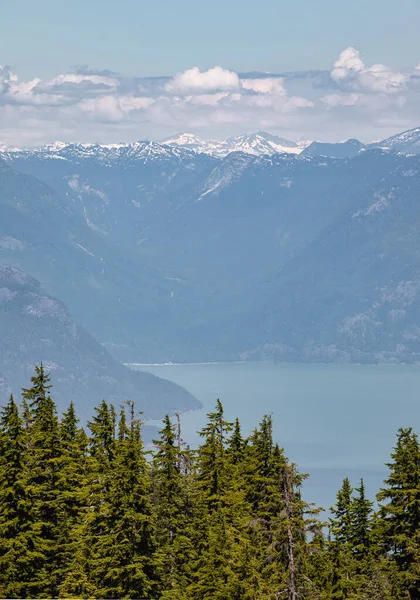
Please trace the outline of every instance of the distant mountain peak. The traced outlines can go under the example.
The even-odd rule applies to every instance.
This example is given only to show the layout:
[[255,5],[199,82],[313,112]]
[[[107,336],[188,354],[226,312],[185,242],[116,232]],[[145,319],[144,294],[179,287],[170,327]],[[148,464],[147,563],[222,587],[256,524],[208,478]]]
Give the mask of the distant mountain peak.
[[383,149],[387,149],[408,154],[420,154],[420,127],[415,127],[392,136],[374,144],[371,145]]
[[26,273],[20,269],[14,266],[6,266],[0,269],[0,287],[17,288],[27,288],[40,289],[40,283],[35,279],[31,277]]
[[34,149],[21,149],[0,143],[0,157],[6,159],[38,157],[80,161],[88,159],[95,160],[104,164],[113,164],[117,162],[136,161],[194,159],[195,155],[202,154],[217,158],[223,158],[232,153],[238,152],[254,156],[270,156],[276,154],[302,154],[308,156],[329,156],[339,158],[351,158],[363,150],[375,148],[407,154],[420,154],[420,126],[412,129],[399,133],[381,141],[365,144],[354,138],[334,143],[317,141],[313,142],[304,140],[292,141],[264,131],[246,133],[221,140],[201,137],[191,132],[178,133],[161,141],[140,140],[132,142],[102,144],[95,142],[71,142],[57,141]]
[[267,155],[271,155],[277,153],[285,153],[298,154],[311,142],[295,142],[264,132],[256,132],[258,133],[243,134],[225,139],[226,140],[203,139],[191,133],[181,133],[165,140],[161,143],[168,146],[176,146],[190,149],[198,153],[204,153],[218,158],[222,158],[233,152],[240,152],[256,156]]

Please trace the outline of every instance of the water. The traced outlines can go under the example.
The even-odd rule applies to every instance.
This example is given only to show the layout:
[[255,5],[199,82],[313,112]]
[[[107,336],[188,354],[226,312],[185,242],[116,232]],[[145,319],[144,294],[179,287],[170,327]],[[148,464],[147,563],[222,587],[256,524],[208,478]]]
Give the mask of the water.
[[248,434],[264,414],[272,414],[274,422],[274,436],[291,460],[297,463],[301,471],[309,473],[311,478],[305,485],[305,494],[307,499],[327,508],[334,502],[336,492],[344,476],[349,476],[355,486],[362,475],[372,500],[386,473],[385,463],[389,458],[398,428],[409,426],[420,431],[420,366],[360,365],[299,365],[256,363],[219,363],[202,365],[169,365],[136,367],[181,384],[203,403],[203,410],[183,414],[182,419],[183,437],[191,444],[197,444],[199,439],[197,432],[205,423],[206,413],[213,409],[217,398],[221,399],[228,419],[240,418],[244,434]]

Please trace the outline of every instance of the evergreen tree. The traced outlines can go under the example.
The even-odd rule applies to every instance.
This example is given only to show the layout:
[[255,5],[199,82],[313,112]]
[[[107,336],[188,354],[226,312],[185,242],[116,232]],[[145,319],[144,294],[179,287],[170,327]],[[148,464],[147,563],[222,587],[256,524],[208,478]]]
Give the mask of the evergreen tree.
[[238,589],[236,565],[240,549],[235,544],[241,537],[243,498],[238,496],[234,481],[230,474],[227,448],[229,444],[228,436],[233,425],[225,420],[223,406],[218,399],[215,411],[207,415],[208,419],[207,424],[200,433],[203,440],[197,456],[199,495],[195,516],[193,542],[197,550],[197,559],[193,567],[193,581],[188,589],[189,597],[208,599],[232,598],[233,590]]
[[[35,373],[31,379],[32,387],[23,390],[24,410],[24,420],[20,418],[14,402],[10,402],[3,417],[7,420],[6,413],[14,418],[16,435],[27,444],[24,452],[19,451],[19,456],[23,457],[24,468],[20,469],[21,475],[16,485],[21,488],[19,506],[24,514],[20,518],[18,535],[14,544],[14,552],[17,554],[15,564],[18,564],[14,585],[24,597],[54,597],[57,591],[56,567],[59,501],[58,476],[60,455],[58,421],[55,405],[49,394],[51,388],[50,379],[42,364],[35,368]],[[9,471],[9,460],[5,469]]]
[[371,522],[373,502],[366,497],[365,488],[363,479],[361,478],[359,487],[355,488],[356,495],[352,501],[350,511],[351,525],[349,542],[351,543],[353,554],[359,562],[366,561],[370,553],[371,545]]
[[38,411],[44,404],[47,399],[52,388],[50,374],[46,372],[42,362],[40,365],[34,367],[34,374],[31,378],[31,387],[22,389],[22,396],[24,412],[24,419],[26,427],[29,427]]
[[91,569],[93,580],[102,598],[131,598],[148,597],[154,586],[152,564],[154,549],[152,509],[148,498],[149,486],[148,470],[141,435],[141,423],[134,415],[134,406],[131,402],[131,420],[128,428],[125,424],[125,416],[123,412],[119,425],[119,438],[113,448],[109,482],[103,505],[103,532],[99,536],[96,531],[92,541]]
[[389,475],[378,495],[379,511],[373,515],[371,500],[367,499],[363,479],[353,493],[349,479],[345,478],[331,512],[327,541],[316,509],[302,498],[302,485],[305,478],[273,440],[271,417],[266,416],[247,440],[243,439],[239,422],[227,423],[220,401],[201,432],[202,442],[194,452],[182,443],[179,419],[175,427],[166,415],[150,463],[146,459],[139,420],[131,402],[129,419],[123,406],[118,421],[113,406],[102,401],[89,425],[90,439],[80,427],[72,402],[59,423],[56,408],[50,396],[51,384],[43,365],[38,366],[28,388],[24,390],[21,411],[12,397],[0,413],[0,596],[14,598],[123,598],[154,597],[168,600],[420,600],[420,444],[412,429],[400,429],[389,467]]
[[204,443],[200,447],[198,455],[199,479],[203,491],[207,498],[210,510],[219,506],[223,501],[223,496],[228,483],[226,453],[226,445],[228,433],[231,431],[232,424],[226,421],[224,417],[224,410],[220,400],[217,400],[215,411],[207,415],[208,419],[207,425],[200,431],[200,436],[204,439]]
[[28,475],[26,462],[27,440],[17,405],[11,395],[9,402],[1,411],[0,449],[0,591],[4,598],[23,597],[27,595],[27,581],[33,579],[35,575],[34,571],[37,558],[31,533],[32,518],[26,484]]
[[[74,498],[73,514],[78,515],[71,531],[71,539],[63,551],[69,558],[64,569],[60,586],[60,595],[64,597],[106,597],[106,590],[102,576],[102,568],[99,557],[101,547],[105,548],[109,540],[109,498],[113,476],[113,465],[117,449],[116,430],[116,417],[114,407],[103,401],[95,409],[95,415],[88,425],[91,434],[89,439],[83,430],[77,430],[77,424],[74,417],[74,408],[70,405],[69,411],[65,414],[61,426],[61,430],[64,446],[67,450],[64,455],[68,457],[71,472],[66,479],[70,481],[79,474],[84,484]],[[76,471],[72,470],[72,456],[78,455]]]
[[388,464],[389,470],[389,477],[384,481],[385,486],[378,492],[377,499],[380,504],[379,523],[380,537],[384,548],[389,554],[391,561],[395,563],[397,571],[396,581],[398,588],[407,592],[412,600],[418,600],[420,596],[420,448],[418,438],[411,428],[399,429],[397,441],[394,451],[391,455],[392,461]]
[[[79,429],[73,402],[71,402],[68,410],[64,412],[59,428],[61,451],[58,479],[59,501],[58,528],[59,532],[57,558],[58,577],[61,582],[66,579],[70,569],[74,569],[74,558],[80,554],[80,541],[77,530],[85,515],[88,502],[87,494],[89,475],[89,463],[87,453],[88,439],[83,429]],[[80,582],[83,578],[78,577],[77,585],[80,590]],[[70,586],[67,582],[67,591]]]
[[235,421],[232,434],[228,443],[227,453],[228,461],[234,465],[237,465],[243,462],[245,455],[246,443],[243,438],[241,431],[240,423],[238,418],[236,418]]
[[182,449],[181,434],[179,422],[175,428],[167,414],[163,421],[163,427],[159,432],[160,438],[154,441],[156,450],[153,456],[152,469],[152,498],[155,514],[157,551],[154,558],[156,571],[159,579],[160,598],[166,598],[179,599],[184,597],[191,576],[188,566],[194,553],[191,537],[192,499],[191,486],[192,478],[189,469],[182,469],[186,456]]
[[336,505],[330,509],[332,514],[329,527],[333,538],[330,544],[330,548],[332,564],[332,598],[339,600],[350,598],[355,590],[352,537],[352,518],[353,502],[352,497],[353,489],[347,476],[343,481],[342,487],[338,490]]

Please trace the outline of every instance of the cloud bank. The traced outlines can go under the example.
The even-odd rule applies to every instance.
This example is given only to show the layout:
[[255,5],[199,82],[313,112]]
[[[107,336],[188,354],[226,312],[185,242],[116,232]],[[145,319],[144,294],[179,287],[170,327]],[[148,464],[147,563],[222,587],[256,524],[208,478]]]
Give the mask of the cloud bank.
[[13,146],[34,146],[57,140],[113,142],[141,139],[160,139],[182,131],[222,138],[252,131],[267,130],[291,138],[336,140],[348,137],[358,137],[365,141],[382,138],[403,129],[418,126],[420,122],[420,63],[408,69],[397,70],[382,64],[367,65],[358,49],[349,46],[333,61],[330,69],[324,71],[275,74],[258,73],[246,76],[218,65],[206,70],[194,66],[171,77],[142,78],[128,77],[112,72],[83,68],[45,80],[38,78],[22,81],[10,66],[0,67],[0,142]]

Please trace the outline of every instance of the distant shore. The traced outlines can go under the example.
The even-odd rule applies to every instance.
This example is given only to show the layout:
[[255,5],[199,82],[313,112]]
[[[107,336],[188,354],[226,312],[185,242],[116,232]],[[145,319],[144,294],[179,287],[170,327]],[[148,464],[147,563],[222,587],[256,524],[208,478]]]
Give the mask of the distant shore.
[[[216,360],[212,362],[206,362],[184,363],[175,363],[171,362],[161,363],[124,363],[124,366],[132,367],[135,366],[153,367],[168,366],[192,366],[207,365],[222,364]],[[235,361],[228,364],[238,364],[244,361]]]

